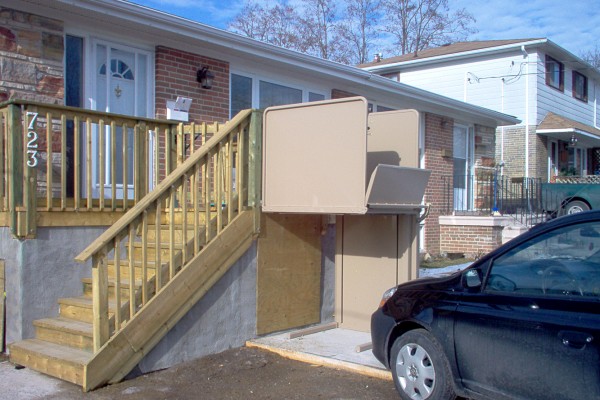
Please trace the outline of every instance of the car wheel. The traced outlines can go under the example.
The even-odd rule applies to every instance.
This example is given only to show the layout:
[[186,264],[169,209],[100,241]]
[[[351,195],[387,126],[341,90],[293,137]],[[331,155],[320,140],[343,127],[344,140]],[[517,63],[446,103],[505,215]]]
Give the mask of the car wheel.
[[568,203],[564,206],[564,213],[565,215],[569,215],[581,212],[590,210],[590,208],[587,203],[586,203],[582,201],[576,200]]
[[401,397],[406,400],[444,400],[456,398],[452,385],[451,373],[448,362],[441,347],[430,333],[422,329],[416,329],[408,332],[399,337],[393,344],[390,364],[395,385]]

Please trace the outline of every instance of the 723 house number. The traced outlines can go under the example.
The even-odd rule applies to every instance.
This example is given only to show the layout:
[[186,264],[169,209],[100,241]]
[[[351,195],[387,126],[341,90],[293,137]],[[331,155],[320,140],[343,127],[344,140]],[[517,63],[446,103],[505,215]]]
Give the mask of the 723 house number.
[[37,166],[38,162],[38,152],[37,150],[38,146],[37,142],[38,138],[38,135],[35,130],[38,114],[34,112],[27,112],[27,118],[32,117],[28,124],[27,133],[27,167],[33,168]]

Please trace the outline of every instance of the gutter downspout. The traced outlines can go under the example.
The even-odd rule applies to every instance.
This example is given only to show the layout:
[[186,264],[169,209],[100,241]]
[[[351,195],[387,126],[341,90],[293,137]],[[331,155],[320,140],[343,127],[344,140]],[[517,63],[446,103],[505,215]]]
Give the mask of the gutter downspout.
[[[503,124],[501,127],[501,144],[500,153],[501,151],[500,158],[500,175],[503,176],[504,162],[504,157],[505,135],[505,127]],[[503,77],[501,80],[501,110],[504,114],[505,102],[505,92],[504,94],[505,88],[505,80]]]
[[598,114],[598,93],[597,95],[598,88],[598,84],[595,80],[594,85],[594,108],[593,106],[594,114],[594,118],[593,116],[594,123],[594,127],[598,128],[598,122],[597,118]]
[[525,48],[525,46],[521,46],[521,51],[523,54],[523,56],[526,60],[526,66],[525,77],[526,75],[525,83],[526,87],[525,88],[525,166],[524,177],[526,178],[526,182],[529,175],[529,62],[528,58],[529,56]]

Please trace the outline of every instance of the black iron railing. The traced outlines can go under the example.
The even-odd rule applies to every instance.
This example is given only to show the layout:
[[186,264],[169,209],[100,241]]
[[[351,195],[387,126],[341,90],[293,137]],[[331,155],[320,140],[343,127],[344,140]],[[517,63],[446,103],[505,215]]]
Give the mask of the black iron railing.
[[458,175],[442,177],[444,190],[444,212],[448,215],[498,215],[511,216],[519,223],[525,226],[532,226],[545,220],[547,216],[542,203],[541,178],[510,178],[491,173],[476,175]]

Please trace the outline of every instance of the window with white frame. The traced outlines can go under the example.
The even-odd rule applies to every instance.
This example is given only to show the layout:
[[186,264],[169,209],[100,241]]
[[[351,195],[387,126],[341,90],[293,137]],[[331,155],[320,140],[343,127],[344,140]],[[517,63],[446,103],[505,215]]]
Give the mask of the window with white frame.
[[324,100],[326,99],[326,95],[313,90],[306,90],[302,88],[294,87],[279,83],[271,82],[266,79],[259,79],[239,74],[232,73],[230,89],[231,90],[230,113],[231,117],[235,116],[240,110],[251,108],[266,108],[272,106]]
[[302,103],[302,90],[289,87],[264,81],[261,80],[259,86],[259,108],[263,109],[272,106],[298,103]]

